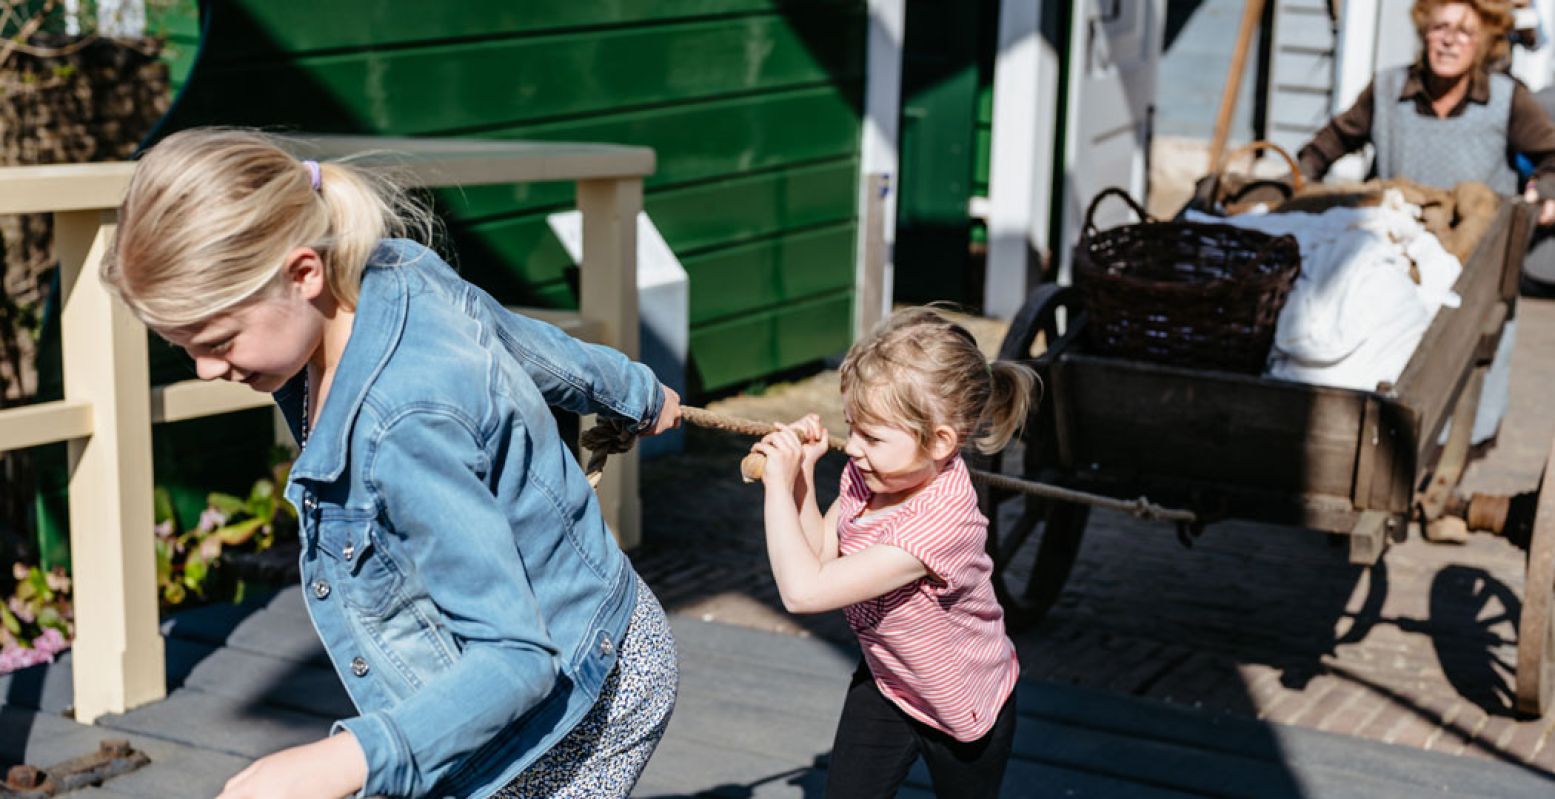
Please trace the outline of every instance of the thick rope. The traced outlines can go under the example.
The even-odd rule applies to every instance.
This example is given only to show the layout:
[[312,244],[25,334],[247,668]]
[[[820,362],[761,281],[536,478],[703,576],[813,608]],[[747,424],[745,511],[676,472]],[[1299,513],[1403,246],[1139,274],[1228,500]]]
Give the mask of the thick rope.
[[[1066,502],[1116,510],[1143,519],[1175,522],[1180,525],[1196,525],[1199,519],[1193,511],[1162,507],[1143,497],[1133,500],[1123,500],[1010,476],[969,469],[971,478],[996,489]],[[637,437],[630,424],[601,418],[594,427],[583,434],[581,444],[591,452],[585,471],[591,485],[597,488],[608,455],[629,451]],[[775,424],[722,415],[701,408],[682,406],[682,421],[699,427],[761,438],[777,429]],[[742,476],[748,483],[761,479],[765,457],[753,452],[741,461]],[[831,449],[842,451],[846,440],[830,434],[827,439]]]

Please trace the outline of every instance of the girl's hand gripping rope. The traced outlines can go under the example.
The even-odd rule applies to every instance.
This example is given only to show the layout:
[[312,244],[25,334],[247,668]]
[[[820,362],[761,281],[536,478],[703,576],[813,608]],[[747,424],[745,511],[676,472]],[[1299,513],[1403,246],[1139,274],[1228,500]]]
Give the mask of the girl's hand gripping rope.
[[766,435],[751,448],[753,452],[764,456],[766,462],[762,480],[769,487],[779,487],[791,490],[798,478],[806,459],[805,446],[801,439],[802,432],[795,426],[779,424],[777,430]]
[[[830,447],[825,427],[821,426],[821,418],[811,412],[808,416],[789,424],[773,424],[778,428],[751,447],[751,455],[746,455],[745,460],[754,460],[759,470],[754,478],[791,487],[799,476],[815,475],[815,464]],[[742,474],[745,474],[745,462],[741,463]],[[745,476],[746,482],[753,482],[750,476]]]
[[[777,432],[788,431],[794,434],[800,443],[801,453],[800,466],[806,474],[813,473],[814,466],[827,451],[835,446],[817,414],[810,414],[790,424],[774,423]],[[741,462],[741,472],[743,480],[748,483],[765,480],[767,453],[761,449],[759,442]]]

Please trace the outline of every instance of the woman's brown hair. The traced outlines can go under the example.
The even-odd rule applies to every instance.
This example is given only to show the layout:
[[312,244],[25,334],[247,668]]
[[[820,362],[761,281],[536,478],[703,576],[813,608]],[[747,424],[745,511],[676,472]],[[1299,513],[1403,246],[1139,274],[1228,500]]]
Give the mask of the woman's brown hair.
[[1440,9],[1455,4],[1465,5],[1476,14],[1480,22],[1481,49],[1475,61],[1476,68],[1485,69],[1489,65],[1501,63],[1510,58],[1510,45],[1508,34],[1512,28],[1513,16],[1509,3],[1504,0],[1416,0],[1411,10],[1411,16],[1422,44],[1422,62],[1425,57],[1423,51],[1425,40],[1432,16]]

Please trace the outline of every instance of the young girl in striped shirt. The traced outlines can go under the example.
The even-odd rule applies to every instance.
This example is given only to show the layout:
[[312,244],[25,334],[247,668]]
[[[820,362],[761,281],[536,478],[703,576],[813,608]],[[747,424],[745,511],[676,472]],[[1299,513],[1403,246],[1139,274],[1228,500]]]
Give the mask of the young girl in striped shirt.
[[990,581],[992,563],[985,551],[987,527],[959,450],[967,442],[987,453],[1002,448],[1024,420],[1037,381],[1025,365],[985,360],[969,331],[928,308],[895,312],[872,336],[852,346],[841,367],[842,392],[850,430],[839,497],[823,517],[815,499],[814,464],[827,449],[827,435],[816,415],[807,416],[765,437],[752,449],[765,455],[765,522],[769,560],[785,607],[792,613],[816,613],[842,608],[864,655],[846,695],[829,766],[826,795],[843,799],[893,796],[918,756],[925,758],[937,797],[997,797],[1015,728],[1014,689],[1020,668]]

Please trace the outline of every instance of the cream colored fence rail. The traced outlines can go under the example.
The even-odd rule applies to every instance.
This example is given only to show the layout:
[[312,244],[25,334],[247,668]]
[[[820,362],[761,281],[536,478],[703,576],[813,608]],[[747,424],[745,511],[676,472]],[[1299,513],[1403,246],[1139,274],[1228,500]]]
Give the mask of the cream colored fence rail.
[[[77,720],[90,722],[104,713],[118,712],[165,697],[164,651],[159,633],[153,539],[151,424],[213,415],[270,405],[269,397],[235,384],[191,381],[150,389],[145,330],[107,291],[97,277],[132,170],[131,163],[0,168],[0,214],[53,213],[55,248],[61,268],[64,400],[0,411],[0,451],[68,442],[71,546],[75,592],[74,703]],[[632,356],[637,356],[636,217],[642,206],[642,179],[654,170],[654,154],[650,149],[605,145],[320,136],[295,138],[298,155],[323,159],[374,151],[362,164],[392,168],[411,182],[426,187],[550,181],[575,181],[584,228],[579,311],[576,316],[546,316]],[[599,495],[605,517],[624,546],[634,545],[640,537],[636,457],[613,457]]]

